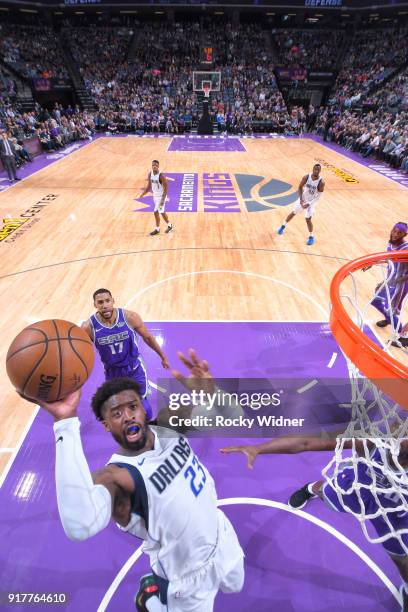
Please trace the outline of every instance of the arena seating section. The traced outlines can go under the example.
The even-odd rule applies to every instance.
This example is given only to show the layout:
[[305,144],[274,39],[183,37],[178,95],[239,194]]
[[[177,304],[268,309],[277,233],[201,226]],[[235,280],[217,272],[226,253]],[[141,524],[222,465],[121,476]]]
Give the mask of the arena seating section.
[[[211,94],[210,105],[219,131],[241,134],[265,131],[293,134],[312,129],[325,138],[367,156],[373,156],[408,171],[408,28],[399,27],[360,29],[350,32],[344,28],[272,29],[266,22],[235,24],[204,19],[200,23],[184,20],[167,27],[156,21],[139,21],[123,17],[113,27],[96,18],[71,21],[66,18],[52,27],[36,23],[34,16],[29,23],[15,23],[9,18],[2,18],[0,29],[0,128],[8,130],[20,143],[25,137],[37,135],[44,150],[55,150],[79,139],[89,139],[97,131],[112,133],[183,133],[194,128],[200,116],[202,95],[193,91],[192,70],[200,68],[200,47],[209,40],[216,51],[214,69],[222,72],[221,89]],[[332,70],[338,77],[320,109],[287,106],[274,70],[277,66]],[[36,103],[29,109],[22,108],[18,90],[39,78],[72,80],[78,87],[78,80],[92,103],[92,108],[57,104],[47,110]]]

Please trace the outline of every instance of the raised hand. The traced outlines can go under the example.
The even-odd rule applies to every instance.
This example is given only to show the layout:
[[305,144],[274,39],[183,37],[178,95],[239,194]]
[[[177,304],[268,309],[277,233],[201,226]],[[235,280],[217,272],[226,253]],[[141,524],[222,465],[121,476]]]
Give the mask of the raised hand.
[[77,408],[80,400],[81,392],[80,390],[76,390],[68,395],[62,399],[54,402],[40,402],[41,407],[51,414],[54,418],[55,422],[56,421],[77,416]]
[[246,455],[247,459],[247,466],[249,469],[253,469],[254,462],[258,454],[256,447],[252,446],[231,446],[225,447],[220,449],[220,452],[226,454],[234,452],[240,452]]
[[187,378],[177,370],[172,370],[173,376],[186,387],[191,390],[204,391],[208,393],[215,393],[215,383],[212,375],[209,370],[209,366],[207,360],[200,360],[193,349],[189,349],[189,359],[179,350],[178,355],[180,361],[189,369],[189,375]]

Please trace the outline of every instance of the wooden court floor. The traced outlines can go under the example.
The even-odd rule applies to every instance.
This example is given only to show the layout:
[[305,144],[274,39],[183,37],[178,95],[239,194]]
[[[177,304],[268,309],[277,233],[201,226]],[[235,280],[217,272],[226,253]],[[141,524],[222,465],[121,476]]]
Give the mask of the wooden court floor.
[[[407,219],[407,189],[366,167],[310,139],[244,139],[244,152],[168,152],[171,139],[99,138],[0,194],[1,219],[16,219],[27,210],[32,216],[16,239],[0,241],[1,260],[0,291],[1,324],[0,370],[3,382],[0,434],[0,475],[9,460],[33,412],[33,407],[19,398],[11,387],[5,372],[5,356],[11,340],[25,326],[40,319],[61,318],[79,323],[93,312],[92,292],[101,286],[112,290],[117,304],[139,312],[145,321],[229,320],[328,321],[330,279],[343,262],[361,255],[385,250],[391,228],[395,222]],[[197,173],[198,212],[168,212],[176,229],[168,235],[148,236],[154,225],[152,212],[134,212],[143,205],[135,201],[144,184],[151,161],[158,158],[165,173]],[[323,164],[322,174],[327,184],[315,217],[315,246],[307,247],[306,225],[303,218],[295,218],[281,237],[276,231],[292,206],[273,206],[273,200],[264,201],[258,192],[272,179],[289,183],[286,194],[294,193],[301,178],[318,161]],[[206,173],[229,175],[239,202],[240,212],[205,212],[203,178]],[[266,206],[265,210],[248,211],[236,176],[261,177],[250,195]],[[373,275],[367,272],[361,291],[368,301],[373,288]],[[378,317],[372,308],[369,316],[375,321]],[[187,337],[183,350],[192,343]]]

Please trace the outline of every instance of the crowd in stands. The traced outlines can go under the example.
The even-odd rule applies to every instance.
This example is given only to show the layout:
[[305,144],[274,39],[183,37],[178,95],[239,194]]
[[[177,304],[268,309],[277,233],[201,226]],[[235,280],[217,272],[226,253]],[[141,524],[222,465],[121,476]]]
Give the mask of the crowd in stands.
[[0,26],[0,57],[4,63],[27,79],[56,77],[61,78],[69,78],[68,72],[65,66],[57,35],[50,27],[32,26],[8,24]]
[[[192,68],[200,64],[200,48],[206,40],[215,48],[215,69],[221,71],[221,90],[213,91],[211,97],[212,109],[220,129],[236,133],[250,132],[264,124],[277,131],[295,133],[302,128],[304,121],[290,116],[271,67],[271,56],[262,27],[258,25],[225,24],[221,27],[210,21],[200,25],[194,22],[177,23],[168,29],[157,23],[134,23],[134,28],[119,26],[63,27],[62,32],[85,85],[98,110],[94,118],[95,128],[113,133],[121,131],[139,133],[165,131],[171,133],[182,133],[197,123],[200,115],[200,97],[193,91]],[[25,57],[25,43],[20,44],[21,50],[11,53],[9,48],[20,49],[17,40],[24,40],[29,26],[7,26],[7,34],[2,42],[3,61],[14,59],[13,67],[24,76],[36,69],[38,74],[67,74],[62,57],[55,50],[56,35],[38,27],[32,30],[36,43],[34,47],[42,50],[42,59],[48,62],[47,68],[34,64],[36,57],[24,64],[17,62],[17,57]],[[47,32],[48,48],[44,47],[44,32]]]
[[407,43],[406,39],[408,32],[408,28],[399,28],[391,31],[386,29],[364,30],[357,31],[353,38],[352,46],[345,58],[343,65],[346,68],[351,66],[370,67],[374,64],[380,64],[384,66],[397,66],[403,64],[406,58]]
[[345,57],[332,94],[329,104],[350,108],[357,103],[363,102],[373,88],[378,86],[408,60],[408,28],[402,28],[389,30],[364,30],[356,32],[350,49]]
[[372,111],[365,114],[352,110],[334,111],[326,108],[317,120],[316,131],[326,140],[335,142],[352,151],[358,152],[364,157],[371,156],[378,160],[384,161],[394,167],[408,171],[408,111],[402,111],[395,114],[386,110]]
[[[199,61],[199,38],[196,24],[178,25],[171,29],[159,27],[159,24],[146,24],[137,29],[132,57],[128,57],[133,31],[120,28],[110,29],[104,28],[106,35],[83,28],[80,33],[71,32],[67,35],[71,41],[71,48],[87,87],[100,111],[98,121],[101,128],[109,127],[112,132],[120,130],[139,132],[159,131],[161,127],[170,132],[181,132],[197,118],[198,106],[192,91],[191,65]],[[95,53],[97,45],[102,48],[101,54]]]
[[95,97],[105,90],[107,96],[110,92],[106,85],[115,81],[117,69],[127,65],[126,61],[130,42],[132,35],[132,30],[125,28],[101,27],[81,27],[79,28],[65,28],[61,30],[68,40],[71,52],[87,88],[95,91]]
[[12,104],[15,100],[17,92],[16,83],[14,79],[10,75],[1,65],[0,67],[0,107],[7,107]]
[[182,133],[198,121],[200,110],[200,98],[193,90],[192,67],[200,65],[200,47],[208,40],[216,50],[216,69],[222,73],[220,92],[211,92],[212,109],[221,128],[240,133],[251,131],[253,122],[267,122],[282,127],[288,118],[286,106],[276,83],[260,26],[247,26],[226,24],[224,29],[209,23],[201,29],[197,22],[175,23],[171,28],[163,28],[161,24],[135,24],[136,34],[132,46],[131,31],[118,28],[81,28],[64,32],[85,83],[98,108],[97,127],[113,133],[117,131]]
[[389,81],[385,86],[375,93],[371,95],[365,100],[366,104],[382,109],[397,110],[408,110],[408,70],[406,69],[401,73],[400,73]]
[[343,43],[345,34],[343,30],[317,30],[285,29],[283,30],[273,30],[272,35],[278,49],[278,64],[285,66],[297,65],[312,69],[335,68],[338,60],[338,55]]
[[64,109],[60,104],[56,104],[53,110],[49,111],[37,105],[33,111],[24,113],[10,107],[0,107],[0,132],[5,132],[14,144],[17,154],[17,165],[21,165],[32,160],[24,144],[27,138],[37,137],[44,151],[55,151],[64,147],[70,143],[80,140],[91,139],[95,131],[94,119],[91,114],[80,110],[78,106]]
[[[391,30],[382,30],[360,31],[355,34],[351,48],[345,58],[327,107],[321,110],[316,125],[316,131],[326,139],[337,143],[366,157],[371,157],[385,162],[393,167],[408,171],[408,77],[407,70],[401,70],[408,60],[408,30],[404,28],[395,28]],[[386,83],[381,87],[382,82],[387,79]],[[396,76],[392,78],[394,72]]]
[[[153,132],[182,133],[196,124],[200,116],[200,95],[193,91],[192,67],[200,67],[200,50],[205,43],[211,43],[215,51],[215,69],[221,73],[221,89],[211,93],[211,106],[219,131],[239,134],[262,130],[262,123],[270,130],[295,135],[310,128],[316,113],[314,108],[305,111],[301,105],[288,110],[272,69],[272,50],[268,42],[268,35],[261,25],[223,23],[222,28],[212,21],[176,23],[167,28],[158,23],[139,23],[135,21],[133,25],[64,27],[62,33],[87,90],[95,103],[95,111],[89,112],[70,106],[64,109],[59,103],[50,111],[38,106],[30,113],[18,112],[16,102],[16,84],[11,73],[0,66],[0,129],[7,131],[20,147],[26,137],[37,135],[45,151],[56,150],[76,140],[90,138],[97,130],[113,134],[121,132],[141,134]],[[407,59],[408,43],[407,30],[399,28],[387,33],[380,30],[381,45],[378,44],[379,30],[357,32],[345,59],[327,108],[322,110],[317,119],[316,130],[325,137],[365,156],[371,155],[408,171],[408,73],[400,69]],[[5,65],[23,77],[69,76],[59,44],[59,38],[49,27],[9,24],[1,30],[0,57]],[[287,65],[303,65],[309,68],[334,68],[346,34],[340,30],[292,30],[273,31],[273,38],[279,49],[279,61]],[[374,111],[362,114],[351,106],[360,99]],[[370,90],[396,71],[397,75],[376,93]],[[21,162],[30,160],[22,151]]]
[[277,129],[283,129],[288,116],[287,108],[282,95],[278,88],[275,76],[271,67],[271,52],[267,50],[267,45],[261,26],[253,24],[244,26],[228,24],[222,29],[212,23],[205,28],[203,34],[206,39],[212,42],[216,50],[216,65],[215,69],[221,71],[221,91],[212,93],[212,108],[217,118],[217,122],[221,131],[225,129],[234,133],[243,133],[252,131],[255,124],[267,123]]

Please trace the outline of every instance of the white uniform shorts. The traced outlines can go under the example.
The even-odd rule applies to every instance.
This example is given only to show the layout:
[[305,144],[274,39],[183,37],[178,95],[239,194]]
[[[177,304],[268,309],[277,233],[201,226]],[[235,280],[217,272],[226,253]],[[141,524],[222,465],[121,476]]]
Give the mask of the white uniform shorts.
[[167,604],[162,607],[167,612],[212,612],[218,589],[225,593],[236,593],[241,591],[244,583],[244,554],[232,524],[222,511],[218,509],[218,544],[213,555],[203,567],[174,581],[169,582],[167,588]]
[[300,205],[300,200],[301,199],[297,200],[293,209],[293,213],[296,214],[300,212],[304,212],[304,215],[306,219],[310,219],[313,215],[317,204],[317,201],[313,201],[313,202],[309,204],[307,208],[303,208],[301,204]]
[[154,203],[154,212],[164,213],[165,211],[165,206],[167,198],[165,200],[163,204],[161,203],[162,201],[162,196],[156,197],[155,196],[153,197]]

